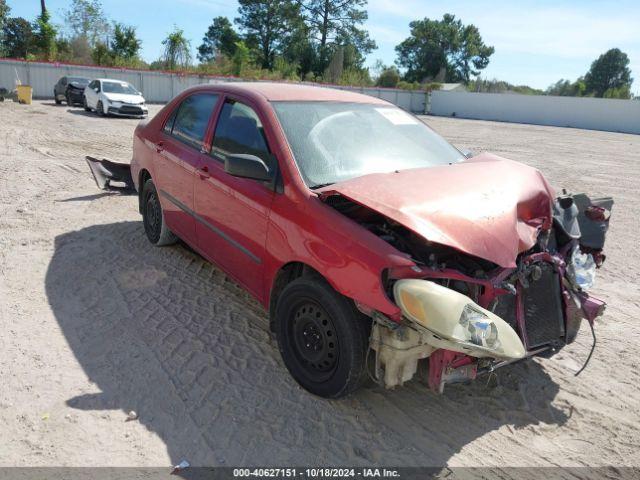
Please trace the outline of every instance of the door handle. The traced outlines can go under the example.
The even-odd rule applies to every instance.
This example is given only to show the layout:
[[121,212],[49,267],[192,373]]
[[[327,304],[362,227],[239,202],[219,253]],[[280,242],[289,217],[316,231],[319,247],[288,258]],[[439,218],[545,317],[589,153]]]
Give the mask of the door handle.
[[206,164],[198,169],[198,172],[200,179],[204,180],[210,177],[209,170],[208,166]]
[[156,144],[156,149],[157,153],[161,153],[164,149],[164,142],[161,141]]

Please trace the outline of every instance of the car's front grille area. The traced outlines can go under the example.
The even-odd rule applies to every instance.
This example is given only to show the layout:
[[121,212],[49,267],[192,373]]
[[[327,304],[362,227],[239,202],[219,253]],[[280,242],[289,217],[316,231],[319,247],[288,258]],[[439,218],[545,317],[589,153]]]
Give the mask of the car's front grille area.
[[549,263],[539,263],[542,273],[538,281],[529,280],[528,288],[521,288],[525,327],[528,343],[527,348],[533,348],[556,341],[561,340],[564,335],[564,321],[563,308],[560,285],[558,275]]
[[142,109],[138,106],[128,105],[124,105],[120,108],[120,112],[121,114],[134,115],[142,115],[143,113]]

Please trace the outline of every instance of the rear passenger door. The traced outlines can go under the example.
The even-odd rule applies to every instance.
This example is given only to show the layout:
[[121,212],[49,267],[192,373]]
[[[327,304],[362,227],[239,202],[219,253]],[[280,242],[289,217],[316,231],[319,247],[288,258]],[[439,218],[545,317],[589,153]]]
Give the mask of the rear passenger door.
[[194,197],[193,193],[195,173],[198,166],[208,150],[205,139],[218,98],[216,93],[196,93],[186,97],[174,110],[167,119],[155,147],[155,170],[158,177],[158,189],[168,227],[186,241],[195,245]]
[[216,122],[210,157],[205,158],[195,182],[195,207],[198,218],[196,229],[199,249],[261,300],[263,293],[263,269],[267,224],[274,191],[271,184],[250,179],[233,177],[224,171],[225,156],[231,153],[251,154],[260,157],[275,175],[277,171],[275,158],[271,154],[263,125],[256,111],[248,104],[234,99],[226,98]]

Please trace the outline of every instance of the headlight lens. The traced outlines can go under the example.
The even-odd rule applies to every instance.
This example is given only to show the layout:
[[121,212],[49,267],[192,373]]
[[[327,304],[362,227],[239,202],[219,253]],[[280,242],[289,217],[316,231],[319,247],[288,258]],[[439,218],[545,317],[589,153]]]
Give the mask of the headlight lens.
[[459,322],[466,330],[469,336],[467,340],[476,345],[488,348],[495,348],[499,346],[498,333],[495,323],[484,313],[475,308],[470,304],[466,304],[460,317]]
[[478,357],[485,357],[519,359],[525,356],[526,352],[522,342],[513,328],[500,317],[476,304],[467,296],[431,281],[412,279],[404,279],[396,282],[394,286],[394,296],[405,317],[417,325],[424,328],[436,336],[433,341],[434,346],[462,352]]
[[574,284],[586,291],[592,287],[595,281],[596,269],[596,264],[592,254],[582,252],[579,246],[575,246],[573,250],[567,268],[567,274]]

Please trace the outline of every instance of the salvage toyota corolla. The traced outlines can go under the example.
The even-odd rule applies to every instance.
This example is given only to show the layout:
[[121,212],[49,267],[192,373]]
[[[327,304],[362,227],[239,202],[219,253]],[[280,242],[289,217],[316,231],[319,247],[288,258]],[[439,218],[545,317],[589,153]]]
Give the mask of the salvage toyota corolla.
[[323,397],[339,397],[354,391],[368,374],[387,387],[399,386],[413,377],[420,361],[428,361],[428,385],[439,393],[447,383],[468,381],[504,365],[536,355],[548,356],[575,340],[583,318],[592,326],[605,304],[586,293],[604,260],[603,245],[613,202],[610,198],[593,200],[583,194],[555,193],[538,170],[491,154],[464,155],[413,116],[380,99],[349,92],[309,86],[262,83],[233,83],[193,87],[176,97],[151,120],[140,124],[135,131],[132,171],[146,234],[153,245],[167,245],[179,238],[213,262],[255,296],[268,311],[285,366],[304,388]]

